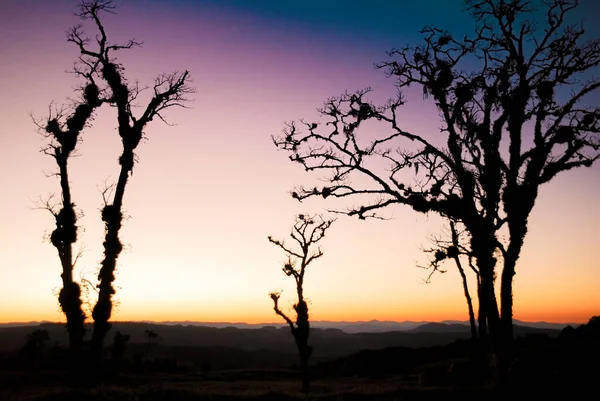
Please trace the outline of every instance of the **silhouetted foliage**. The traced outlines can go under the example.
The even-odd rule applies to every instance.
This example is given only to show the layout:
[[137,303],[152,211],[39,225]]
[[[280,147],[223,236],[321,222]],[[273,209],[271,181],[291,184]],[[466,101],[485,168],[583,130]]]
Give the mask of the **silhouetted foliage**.
[[560,333],[559,338],[563,340],[572,341],[594,341],[600,344],[600,316],[593,316],[588,322],[587,324],[584,324],[576,328],[569,326],[565,327]]
[[148,359],[153,357],[153,354],[155,346],[161,339],[157,332],[154,331],[154,330],[149,329],[145,330],[146,344],[146,348],[144,352],[144,359]]
[[[122,140],[123,150],[119,159],[120,169],[119,177],[115,186],[107,188],[103,193],[105,203],[101,216],[105,224],[104,256],[98,278],[98,299],[93,309],[94,328],[91,343],[95,354],[101,358],[104,339],[111,326],[109,322],[113,308],[113,301],[116,261],[123,248],[119,238],[119,232],[123,221],[122,204],[126,185],[135,163],[135,150],[142,138],[146,125],[156,118],[165,121],[162,112],[171,107],[184,107],[188,100],[186,96],[194,92],[188,71],[159,74],[150,90],[153,95],[140,116],[135,117],[133,110],[140,94],[146,89],[126,82],[123,67],[114,60],[113,52],[141,46],[140,42],[132,40],[122,45],[110,42],[100,18],[103,12],[113,13],[115,6],[111,0],[83,0],[76,14],[83,20],[91,20],[98,32],[93,41],[85,35],[82,24],[73,27],[67,31],[67,40],[75,44],[80,52],[79,62],[74,71],[88,81],[83,89],[83,101],[75,107],[74,113],[63,123],[56,117],[50,117],[45,129],[54,141],[47,149],[47,153],[52,154],[59,165],[63,198],[62,209],[55,213],[57,228],[52,234],[51,241],[58,250],[63,266],[63,279],[64,287],[59,297],[61,305],[67,316],[69,330],[72,334],[72,348],[79,348],[83,337],[83,322],[85,318],[81,305],[81,289],[72,279],[72,245],[76,240],[76,219],[70,195],[66,166],[68,157],[77,143],[78,135],[90,117],[94,109],[104,103],[109,103],[117,109],[118,132]],[[101,81],[103,86],[98,86]]]
[[42,356],[44,352],[47,351],[48,345],[50,341],[50,337],[48,331],[42,329],[38,329],[33,331],[26,336],[26,341],[19,353],[24,357],[30,362],[37,363]]
[[130,341],[130,335],[122,334],[119,330],[115,334],[111,350],[112,358],[118,361],[120,361],[124,359],[125,354],[127,347],[128,342]]
[[[302,121],[288,124],[282,136],[272,137],[276,147],[290,152],[290,159],[309,171],[326,171],[328,183],[322,187],[294,189],[292,196],[300,201],[317,195],[326,198],[351,198],[363,203],[342,212],[362,219],[377,216],[377,211],[393,204],[405,204],[422,213],[433,212],[464,225],[470,239],[469,250],[477,265],[481,286],[479,300],[493,349],[509,347],[512,341],[512,280],[527,230],[528,219],[538,195],[539,188],[562,172],[578,167],[590,167],[600,156],[600,109],[585,104],[586,96],[600,88],[600,78],[589,74],[600,64],[600,40],[584,41],[584,29],[578,25],[567,25],[565,16],[577,6],[577,0],[552,0],[539,5],[545,10],[547,25],[541,26],[532,20],[533,3],[520,0],[467,0],[468,10],[478,25],[473,36],[460,38],[435,27],[423,28],[424,43],[420,46],[395,49],[389,52],[389,60],[376,65],[394,79],[400,95],[380,107],[367,100],[368,89],[329,99],[320,111],[325,124]],[[432,98],[443,122],[442,141],[403,129],[396,112],[405,102],[401,91],[411,85],[421,87],[424,96]],[[497,304],[494,285],[499,257],[502,261],[500,298],[501,314]],[[384,129],[364,132],[378,123],[385,125]],[[377,170],[382,160],[390,165],[387,170]],[[405,142],[416,146],[413,151],[403,149]],[[362,175],[361,184],[354,184],[350,179]],[[500,230],[507,231],[503,240],[498,235]],[[505,371],[506,364],[501,360],[500,370]],[[364,203],[368,195],[374,200]]]
[[283,318],[289,326],[298,350],[300,361],[300,370],[302,382],[302,392],[310,392],[310,382],[308,361],[312,353],[312,347],[308,345],[310,330],[308,306],[304,296],[304,282],[305,270],[309,264],[323,255],[320,246],[315,252],[313,248],[325,235],[326,230],[331,226],[334,220],[326,220],[319,216],[308,216],[301,214],[296,217],[290,236],[298,245],[293,248],[288,246],[282,241],[276,240],[269,236],[269,241],[284,250],[288,258],[282,270],[288,276],[292,276],[296,284],[297,300],[293,307],[296,314],[296,320],[295,324],[279,307],[280,292],[272,292],[270,296],[273,301],[275,313]]

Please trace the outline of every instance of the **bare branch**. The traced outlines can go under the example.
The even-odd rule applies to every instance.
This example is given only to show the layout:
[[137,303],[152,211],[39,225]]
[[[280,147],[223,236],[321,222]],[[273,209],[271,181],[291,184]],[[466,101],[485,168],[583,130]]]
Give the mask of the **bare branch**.
[[269,294],[274,303],[274,310],[276,314],[280,316],[284,319],[291,329],[293,332],[295,329],[294,324],[290,318],[288,318],[286,314],[279,309],[278,303],[281,293],[279,292],[274,292]]

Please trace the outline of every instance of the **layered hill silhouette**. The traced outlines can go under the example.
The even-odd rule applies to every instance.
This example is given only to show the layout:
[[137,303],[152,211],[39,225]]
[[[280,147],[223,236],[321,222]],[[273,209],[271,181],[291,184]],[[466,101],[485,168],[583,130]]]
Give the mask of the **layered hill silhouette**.
[[[250,352],[257,352],[295,355],[294,343],[287,326],[260,326],[256,328],[239,328],[231,325],[226,327],[210,327],[202,325],[163,324],[140,322],[115,322],[108,339],[109,345],[116,332],[129,335],[131,344],[143,344],[147,343],[146,330],[152,330],[159,335],[158,347],[203,348],[224,348]],[[345,323],[348,332],[338,328],[319,328],[319,324],[314,324],[310,339],[314,352],[314,359],[325,359],[346,355],[366,349],[380,349],[388,347],[403,347],[416,348],[450,344],[457,340],[469,338],[469,328],[466,324],[452,323],[433,323],[415,324],[408,322],[403,326],[409,329],[381,331],[382,326],[396,327],[393,322],[376,322],[373,331],[355,332],[360,327],[368,327],[369,323]],[[46,330],[49,334],[51,342],[60,345],[67,345],[67,333],[62,323],[43,323],[38,325],[33,325],[10,327],[0,327],[0,351],[8,352],[16,350],[23,345],[26,335],[34,330]],[[561,330],[515,325],[515,335],[544,334],[556,338]]]
[[[135,322],[115,322],[108,338],[107,351],[111,351],[111,343],[117,331],[132,336],[123,359],[115,359],[114,354],[107,355],[105,366],[111,374],[105,379],[128,388],[162,382],[170,376],[171,392],[162,399],[173,399],[174,388],[184,385],[197,386],[199,380],[223,390],[231,382],[287,386],[297,375],[298,358],[288,327],[269,326],[252,329]],[[441,389],[442,393],[456,390],[457,386],[478,386],[483,392],[492,374],[485,360],[474,356],[468,325],[452,323],[426,323],[404,331],[348,333],[338,329],[314,329],[310,339],[316,351],[310,372],[320,383],[334,386],[338,383],[362,383],[379,388],[387,383],[404,386],[418,392],[420,388]],[[587,324],[566,327],[561,330],[520,326],[515,327],[515,357],[511,372],[511,381],[519,388],[540,389],[552,397],[555,391],[572,390],[582,391],[594,385],[598,372],[600,318],[594,316]],[[0,328],[0,370],[5,376],[1,385],[16,393],[32,386],[43,387],[55,382],[62,369],[67,369],[66,331],[62,323],[45,323],[40,325]],[[43,332],[51,340],[43,347],[27,350],[23,345],[26,338]],[[48,372],[43,376],[36,376],[41,372]],[[73,397],[64,399],[88,399]],[[31,371],[33,376],[25,375]]]

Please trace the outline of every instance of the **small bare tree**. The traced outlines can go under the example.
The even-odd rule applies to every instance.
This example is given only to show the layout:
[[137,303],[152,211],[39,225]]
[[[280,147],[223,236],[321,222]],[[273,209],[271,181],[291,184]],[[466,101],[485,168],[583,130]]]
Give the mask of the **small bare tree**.
[[[469,289],[467,277],[461,256],[466,256],[468,259],[468,264],[471,270],[475,273],[477,282],[477,295],[480,291],[479,276],[479,271],[473,262],[473,258],[468,248],[468,245],[461,243],[461,236],[465,233],[458,230],[456,222],[449,220],[449,227],[450,231],[448,236],[442,237],[435,237],[431,239],[433,247],[422,250],[427,254],[431,255],[428,266],[419,266],[431,270],[425,282],[430,283],[432,276],[437,272],[444,273],[448,270],[441,270],[441,264],[446,260],[452,260],[454,263],[461,277],[464,294],[468,309],[468,313],[472,340],[476,341],[478,337],[477,327],[472,299]],[[481,337],[485,338],[487,335],[485,327],[486,323],[480,309],[478,316],[480,330],[479,332]]]
[[304,295],[304,278],[306,269],[309,264],[323,255],[321,248],[312,249],[325,235],[326,230],[330,227],[334,220],[327,220],[320,216],[308,216],[301,214],[296,217],[290,236],[298,245],[295,249],[287,245],[282,241],[276,240],[269,236],[268,240],[282,249],[286,254],[288,259],[282,270],[288,276],[292,276],[296,284],[297,300],[293,307],[296,314],[296,320],[295,324],[279,307],[280,292],[274,292],[269,295],[273,301],[275,313],[283,318],[289,326],[295,341],[300,360],[300,371],[302,383],[302,392],[310,392],[310,379],[308,362],[313,350],[308,344],[310,329],[308,307]]

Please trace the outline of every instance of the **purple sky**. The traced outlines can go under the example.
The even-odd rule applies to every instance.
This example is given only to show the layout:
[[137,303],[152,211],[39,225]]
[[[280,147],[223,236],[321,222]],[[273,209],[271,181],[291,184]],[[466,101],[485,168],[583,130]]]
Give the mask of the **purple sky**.
[[[167,116],[173,127],[154,121],[146,133],[148,138],[138,149],[139,159],[123,202],[128,216],[121,235],[127,247],[119,262],[117,299],[122,303],[114,319],[276,321],[268,293],[282,288],[286,307],[293,296],[292,282],[279,270],[285,256],[265,238],[269,235],[283,239],[288,233],[296,213],[318,212],[331,205],[318,200],[298,204],[287,193],[296,185],[316,183],[316,177],[305,173],[274,147],[269,136],[279,134],[288,120],[317,118],[316,108],[328,97],[367,86],[375,88],[372,98],[382,100],[394,93],[394,83],[372,65],[385,59],[385,50],[419,40],[418,29],[429,23],[465,34],[471,24],[458,1],[411,2],[409,7],[387,1],[356,2],[194,1],[118,1],[117,15],[105,15],[104,22],[111,40],[121,43],[132,37],[144,42],[143,47],[119,54],[128,78],[149,84],[159,72],[189,69],[198,91],[189,110],[170,110]],[[5,152],[0,161],[0,188],[4,189],[0,214],[0,306],[0,321],[62,319],[54,293],[60,286],[60,264],[54,248],[42,238],[54,227],[50,213],[32,209],[36,198],[58,192],[58,181],[43,174],[55,171],[52,159],[38,152],[45,142],[36,132],[30,116],[45,117],[50,102],[65,103],[79,81],[67,72],[77,58],[77,48],[65,40],[65,30],[80,21],[73,14],[77,1],[8,1],[0,3],[0,146]],[[415,266],[426,261],[419,247],[428,245],[427,236],[438,233],[441,220],[400,207],[388,209],[391,221],[363,221],[340,217],[323,243],[325,255],[307,273],[306,291],[315,320],[426,319],[467,319],[458,273],[451,269],[425,286],[426,272]],[[524,320],[582,321],[600,312],[600,275],[595,251],[600,245],[600,165],[567,173],[543,188],[530,220],[530,229],[515,278],[515,317]],[[101,197],[97,187],[116,178],[120,145],[111,108],[99,111],[92,127],[84,132],[79,156],[70,162],[75,204],[86,213],[81,220],[84,253],[76,272],[93,281],[102,252]],[[413,131],[437,133],[440,123],[436,111],[417,93],[409,94],[405,125]],[[597,11],[596,2],[587,0],[575,17],[588,17]],[[600,36],[597,26],[589,34]]]

